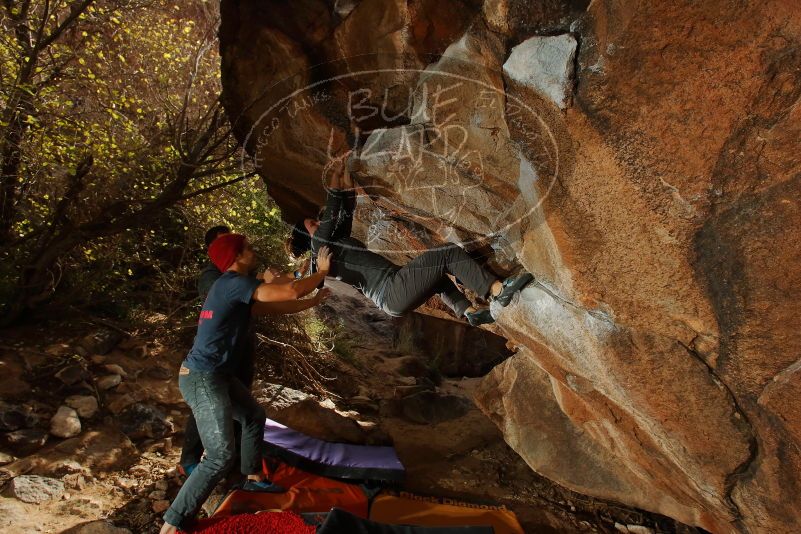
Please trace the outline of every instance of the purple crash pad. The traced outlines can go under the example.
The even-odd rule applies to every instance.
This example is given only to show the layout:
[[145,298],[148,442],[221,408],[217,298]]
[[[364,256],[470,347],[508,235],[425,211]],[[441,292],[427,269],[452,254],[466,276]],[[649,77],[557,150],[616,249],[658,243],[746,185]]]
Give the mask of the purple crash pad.
[[393,447],[381,446],[367,446],[328,442],[311,437],[267,418],[264,431],[264,442],[269,455],[274,456],[291,465],[317,475],[338,478],[371,481],[402,481],[405,470]]

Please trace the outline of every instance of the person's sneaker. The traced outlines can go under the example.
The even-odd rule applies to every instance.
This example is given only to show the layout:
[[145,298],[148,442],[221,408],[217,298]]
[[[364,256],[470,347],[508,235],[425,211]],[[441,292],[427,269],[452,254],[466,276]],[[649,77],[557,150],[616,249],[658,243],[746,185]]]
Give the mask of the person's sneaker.
[[505,307],[509,304],[516,293],[521,290],[533,280],[534,276],[529,273],[525,272],[515,277],[508,277],[502,284],[502,292],[491,300],[498,302],[500,306]]
[[246,480],[239,489],[246,491],[254,492],[277,493],[281,493],[286,491],[286,489],[278,485],[272,483],[267,480],[262,481]]
[[492,316],[489,308],[483,308],[473,312],[466,312],[464,314],[470,325],[475,326],[479,326],[483,324],[487,324],[495,322],[495,320]]

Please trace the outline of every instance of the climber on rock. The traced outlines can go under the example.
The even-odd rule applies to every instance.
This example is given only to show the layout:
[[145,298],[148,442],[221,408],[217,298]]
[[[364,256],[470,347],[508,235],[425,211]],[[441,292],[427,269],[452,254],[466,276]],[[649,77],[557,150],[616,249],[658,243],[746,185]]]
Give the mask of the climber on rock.
[[320,251],[328,246],[333,254],[330,275],[356,288],[373,301],[378,307],[391,316],[401,316],[417,308],[435,294],[439,295],[458,317],[464,316],[474,326],[494,322],[488,307],[475,308],[447,275],[452,275],[482,298],[489,298],[503,306],[508,305],[514,295],[532,280],[533,276],[527,273],[501,281],[485,269],[460,247],[452,244],[428,250],[402,267],[367,249],[364,244],[350,235],[355,204],[354,184],[347,166],[349,151],[332,161],[327,200],[320,220],[307,217],[297,222],[287,243],[289,251],[296,259],[311,249],[313,270]]
[[192,519],[215,486],[233,464],[235,456],[234,419],[240,423],[242,430],[240,471],[248,478],[242,488],[251,491],[269,491],[274,489],[263,474],[261,451],[265,419],[265,413],[240,380],[233,374],[238,364],[235,348],[240,337],[244,335],[251,315],[295,313],[321,303],[329,293],[324,288],[311,299],[302,299],[320,285],[329,271],[331,254],[326,246],[320,249],[317,256],[318,270],[309,277],[287,282],[265,283],[249,275],[256,265],[256,258],[252,247],[243,235],[229,233],[216,237],[208,251],[213,263],[222,274],[210,289],[201,311],[195,340],[179,371],[179,389],[192,410],[205,451],[204,457],[189,476],[164,516],[161,534],[171,534],[183,527]]

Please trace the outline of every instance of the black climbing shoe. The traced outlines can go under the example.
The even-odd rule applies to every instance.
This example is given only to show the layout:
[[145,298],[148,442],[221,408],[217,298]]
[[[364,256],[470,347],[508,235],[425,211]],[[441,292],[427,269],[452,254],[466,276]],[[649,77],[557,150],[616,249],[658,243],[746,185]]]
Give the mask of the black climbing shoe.
[[515,293],[521,290],[534,279],[534,276],[525,272],[515,277],[510,277],[503,281],[501,293],[493,298],[492,300],[498,302],[502,307],[506,307],[511,301]]
[[492,316],[490,312],[489,308],[484,308],[478,310],[474,312],[465,312],[465,316],[470,324],[473,326],[478,326],[483,324],[487,324],[495,322],[495,320]]

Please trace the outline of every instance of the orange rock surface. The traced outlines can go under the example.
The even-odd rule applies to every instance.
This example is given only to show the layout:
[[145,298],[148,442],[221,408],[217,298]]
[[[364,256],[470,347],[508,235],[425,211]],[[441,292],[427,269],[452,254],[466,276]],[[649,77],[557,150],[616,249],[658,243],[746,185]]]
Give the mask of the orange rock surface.
[[[357,137],[360,149],[352,156],[353,173],[362,189],[355,234],[398,263],[436,242],[458,241],[488,257],[499,272],[520,265],[538,278],[509,308],[497,310],[498,330],[518,352],[490,372],[475,400],[503,431],[508,442],[534,470],[574,490],[652,510],[714,532],[801,532],[801,370],[801,205],[801,8],[792,0],[729,2],[649,2],[633,0],[562,1],[533,6],[518,0],[361,0],[344,18],[322,0],[298,0],[289,10],[276,1],[222,0],[222,69],[227,111],[288,221],[315,213],[325,194],[322,182],[332,147]],[[558,42],[529,39],[563,35]]]

